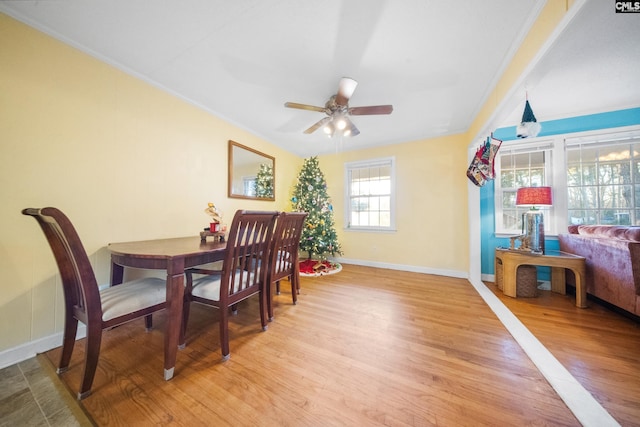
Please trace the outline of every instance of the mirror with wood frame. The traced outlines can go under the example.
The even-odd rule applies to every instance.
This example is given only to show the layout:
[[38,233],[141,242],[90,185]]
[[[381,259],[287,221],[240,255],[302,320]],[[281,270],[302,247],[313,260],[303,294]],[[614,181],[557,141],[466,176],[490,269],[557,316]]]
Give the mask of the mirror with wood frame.
[[237,198],[258,200],[275,201],[275,158],[266,154],[231,140],[229,140],[228,151],[228,196],[231,198]]

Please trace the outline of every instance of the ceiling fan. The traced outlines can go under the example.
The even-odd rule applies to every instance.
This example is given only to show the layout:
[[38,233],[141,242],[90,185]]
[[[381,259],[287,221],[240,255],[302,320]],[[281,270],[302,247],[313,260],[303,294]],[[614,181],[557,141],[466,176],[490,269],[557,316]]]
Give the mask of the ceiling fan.
[[291,102],[286,102],[285,107],[321,112],[327,115],[303,132],[307,134],[311,134],[321,127],[329,137],[338,136],[357,136],[360,132],[354,124],[348,117],[352,115],[376,115],[389,114],[394,110],[392,105],[365,106],[357,107],[349,107],[348,102],[354,91],[357,85],[356,81],[348,77],[344,77],[339,81],[338,93],[330,97],[323,107]]

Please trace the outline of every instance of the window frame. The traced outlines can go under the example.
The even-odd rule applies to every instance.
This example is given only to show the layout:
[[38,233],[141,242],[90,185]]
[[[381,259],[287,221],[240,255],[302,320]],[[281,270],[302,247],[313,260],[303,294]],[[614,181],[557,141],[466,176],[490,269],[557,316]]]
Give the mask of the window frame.
[[[622,146],[640,143],[640,126],[632,126],[626,130],[618,131],[612,131],[604,133],[600,132],[579,136],[573,136],[565,139],[565,151],[567,152],[572,149],[580,150],[585,149],[590,150],[604,148],[612,148],[616,146]],[[634,153],[630,153],[631,157],[628,161],[629,162],[631,182],[628,185],[632,187],[632,192],[635,196],[636,191],[635,187],[640,185],[637,178],[637,172],[634,174],[634,164],[640,163],[640,155],[634,155]],[[631,220],[635,216],[636,223],[630,224],[632,226],[637,225],[639,215],[637,213],[640,208],[640,200],[636,200],[633,196],[632,205],[628,208],[631,212],[629,214]],[[599,219],[596,223],[604,225],[608,223],[603,222],[603,212],[614,209],[623,209],[619,207],[608,208],[601,206],[594,209],[584,209],[595,211],[594,215]],[[608,187],[621,187],[622,184],[615,184],[605,185],[599,183],[588,185],[575,186],[572,188],[595,187],[599,191]],[[598,171],[601,165],[616,164],[610,160],[602,159],[598,159],[594,162],[598,165]],[[569,208],[567,202],[566,217],[567,224],[569,221]],[[569,186],[567,181],[567,191]]]
[[[379,158],[344,163],[344,183],[345,187],[344,198],[344,230],[349,231],[388,232],[396,231],[396,161],[394,156]],[[362,169],[371,168],[385,166],[390,168],[390,185],[389,204],[390,222],[389,226],[355,226],[351,224],[352,206],[351,202],[352,196],[351,192],[352,186],[352,171],[356,169]]]
[[[555,196],[557,190],[554,184],[554,170],[556,170],[554,160],[557,157],[554,152],[556,144],[556,138],[542,137],[533,139],[504,141],[496,156],[495,165],[496,177],[494,187],[494,205],[495,217],[494,224],[496,236],[511,236],[515,234],[520,234],[518,230],[506,228],[501,220],[503,217],[503,210],[502,201],[505,190],[503,190],[501,177],[502,173],[502,156],[521,154],[544,153],[544,158],[543,162],[545,171],[543,185],[552,187],[552,190]],[[545,220],[545,234],[550,235],[557,234],[555,208],[555,198],[554,205],[544,209]],[[530,208],[516,208],[517,212],[522,213]],[[509,187],[509,191],[514,190]]]
[[243,190],[243,194],[247,196],[253,197],[257,197],[257,175],[251,175],[249,176],[243,176],[242,178]]
[[560,134],[549,136],[528,139],[504,141],[496,157],[496,175],[494,187],[494,228],[496,237],[508,237],[514,235],[513,231],[506,230],[499,221],[502,221],[502,197],[500,161],[498,161],[498,156],[505,155],[505,151],[530,152],[539,150],[543,147],[551,144],[550,157],[545,159],[545,168],[551,168],[547,172],[545,185],[551,186],[553,190],[553,204],[545,215],[545,235],[556,238],[558,233],[566,232],[569,223],[568,214],[568,202],[567,157],[567,146],[577,144],[599,144],[606,142],[618,143],[625,139],[640,138],[640,124],[618,128],[610,128],[593,131]]

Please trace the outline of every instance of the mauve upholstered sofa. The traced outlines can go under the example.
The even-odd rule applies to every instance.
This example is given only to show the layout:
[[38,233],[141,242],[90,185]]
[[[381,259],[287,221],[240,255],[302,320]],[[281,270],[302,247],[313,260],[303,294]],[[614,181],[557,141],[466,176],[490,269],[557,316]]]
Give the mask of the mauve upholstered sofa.
[[[640,315],[640,227],[626,226],[586,225],[571,225],[567,233],[559,234],[560,250],[566,252],[586,257],[586,285],[587,293],[635,315]],[[574,283],[572,273],[567,272],[567,283]]]

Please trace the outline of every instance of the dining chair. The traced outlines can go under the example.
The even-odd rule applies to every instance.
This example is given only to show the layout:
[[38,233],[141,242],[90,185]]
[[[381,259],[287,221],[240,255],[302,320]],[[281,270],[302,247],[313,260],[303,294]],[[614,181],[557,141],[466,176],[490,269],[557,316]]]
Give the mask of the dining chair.
[[53,253],[62,281],[65,309],[65,317],[62,350],[57,370],[58,375],[68,370],[75,342],[79,321],[86,325],[85,352],[82,379],[77,397],[79,401],[90,395],[98,362],[103,331],[138,318],[145,317],[150,325],[150,314],[166,308],[166,281],[159,278],[143,278],[127,282],[100,290],[88,256],[74,227],[66,215],[58,209],[53,207],[29,208],[22,210],[22,214],[34,217],[42,229]]
[[271,285],[275,282],[276,288],[276,293],[280,295],[280,281],[287,277],[291,284],[292,303],[297,305],[297,296],[300,290],[299,275],[299,246],[305,219],[308,214],[305,212],[282,212],[278,217],[270,248],[270,260],[267,283],[267,304],[269,320],[273,320],[273,302]]
[[266,285],[269,248],[278,211],[253,211],[239,210],[235,214],[226,239],[227,244],[221,270],[201,268],[192,268],[185,270],[186,277],[185,300],[183,310],[183,319],[180,338],[180,346],[184,347],[191,302],[200,303],[217,308],[219,312],[220,343],[223,361],[230,357],[229,342],[229,312],[237,313],[236,307],[238,303],[256,294],[259,296],[260,314],[262,329],[267,330],[266,311]]

